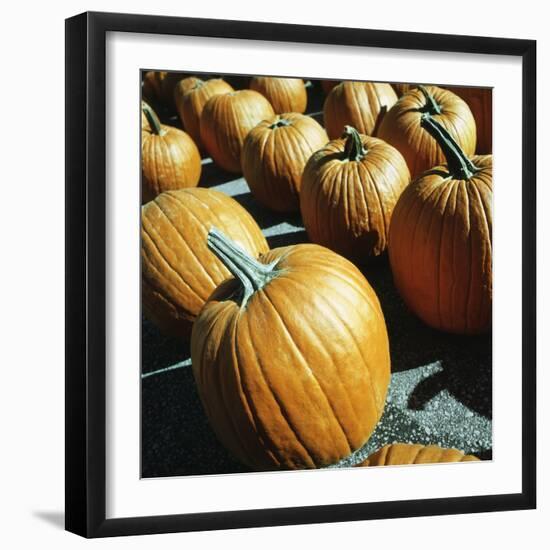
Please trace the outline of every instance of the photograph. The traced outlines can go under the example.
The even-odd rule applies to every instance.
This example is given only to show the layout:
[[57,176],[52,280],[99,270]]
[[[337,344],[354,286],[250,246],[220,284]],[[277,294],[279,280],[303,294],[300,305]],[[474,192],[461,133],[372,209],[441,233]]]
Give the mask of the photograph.
[[456,463],[467,469],[493,459],[493,364],[492,341],[493,287],[492,225],[493,213],[493,88],[431,82],[374,82],[365,69],[364,80],[320,80],[301,75],[224,74],[221,62],[219,74],[149,69],[141,70],[141,103],[134,108],[140,122],[141,169],[140,240],[141,268],[141,478],[156,478],[344,468]]

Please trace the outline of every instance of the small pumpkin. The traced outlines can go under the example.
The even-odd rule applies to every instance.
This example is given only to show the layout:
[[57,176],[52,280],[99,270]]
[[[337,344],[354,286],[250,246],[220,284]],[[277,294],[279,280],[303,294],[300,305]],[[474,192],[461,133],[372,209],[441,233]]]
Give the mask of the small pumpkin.
[[445,162],[445,158],[441,149],[435,140],[422,126],[421,122],[423,114],[428,113],[443,125],[464,151],[465,155],[473,155],[476,147],[476,125],[472,114],[467,104],[454,93],[435,86],[426,86],[420,85],[406,93],[399,100],[388,112],[382,121],[377,135],[398,149],[404,157],[414,180],[421,173]]
[[257,261],[217,230],[211,229],[207,245],[235,276],[214,291],[194,323],[191,341],[192,367],[199,394],[210,423],[221,442],[239,461],[256,470],[318,468],[335,463],[363,445],[368,439],[381,415],[390,377],[390,361],[387,330],[377,296],[365,278],[353,264],[325,248],[308,244],[273,249]]
[[476,123],[477,139],[476,154],[492,154],[492,89],[490,88],[449,86],[448,88],[464,100],[468,105],[474,117]]
[[141,226],[142,290],[142,301],[145,314],[165,333],[184,338],[190,338],[192,324],[207,299],[216,287],[231,274],[224,265],[207,250],[206,235],[213,225],[220,227],[242,247],[255,257],[268,250],[268,245],[260,229],[248,212],[233,199],[218,191],[201,188],[190,188],[163,193],[142,207]]
[[241,154],[244,140],[249,131],[263,120],[271,119],[275,114],[271,105],[267,99],[259,93],[252,90],[241,90],[213,96],[205,104],[201,115],[200,126],[201,140],[206,149],[216,163],[227,172],[241,173]]
[[447,165],[438,166],[426,172],[404,190],[394,210],[389,232],[389,257],[395,284],[408,307],[426,323],[434,328],[455,333],[473,334],[487,331],[491,327],[492,290],[492,156],[476,156],[469,158],[440,122],[426,112],[421,123],[432,134],[447,158]]
[[459,462],[480,461],[477,457],[463,453],[465,452],[452,448],[444,448],[434,445],[409,444],[401,443],[394,443],[383,447],[372,454],[365,460],[355,466],[384,466],[418,464],[446,463]]
[[185,132],[170,126],[162,125],[153,110],[146,103],[142,108],[151,129],[142,131],[142,155],[141,159],[142,167],[142,201],[147,202],[164,191],[196,186],[199,182],[201,171],[201,160],[199,152],[194,142]]
[[359,134],[356,129],[346,126],[343,138],[332,141],[310,158],[304,170],[300,194],[300,204],[303,222],[311,242],[323,245],[356,262],[362,262],[385,251],[392,212],[401,193],[410,180],[408,168],[401,154],[395,148],[379,139]]
[[361,134],[374,135],[382,120],[386,111],[397,101],[397,97],[390,84],[369,82],[344,81],[334,87],[325,100],[323,111],[325,126],[330,139],[335,139],[341,136],[346,125],[354,126]]
[[195,79],[191,84],[188,78],[179,82],[175,89],[175,102],[178,113],[183,126],[199,147],[203,148],[200,136],[200,119],[204,106],[209,99],[215,95],[234,91],[232,87],[222,79],[214,79],[203,81],[199,79]]
[[290,212],[299,210],[299,193],[302,174],[306,163],[310,156],[328,142],[328,137],[324,129],[311,117],[296,113],[285,113],[261,122],[248,133],[243,146],[242,161],[243,174],[255,198],[265,206],[279,212]]
[[307,104],[307,91],[303,80],[298,78],[263,77],[255,76],[250,80],[250,88],[262,94],[271,104],[276,114],[288,113],[292,112],[301,113],[305,112]]

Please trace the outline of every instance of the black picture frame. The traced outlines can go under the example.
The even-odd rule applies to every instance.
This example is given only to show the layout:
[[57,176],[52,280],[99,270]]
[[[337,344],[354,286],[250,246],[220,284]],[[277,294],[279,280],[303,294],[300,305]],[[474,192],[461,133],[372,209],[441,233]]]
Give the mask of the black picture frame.
[[[105,13],[84,13],[66,20],[66,439],[66,530],[87,537],[98,537],[375,519],[527,509],[536,507],[536,117],[536,41],[525,40],[265,23]],[[453,498],[301,507],[106,519],[105,459],[106,455],[106,359],[106,290],[105,65],[105,41],[107,31],[177,35],[405,49],[409,50],[493,54],[521,57],[522,63],[522,237],[522,347],[522,489],[520,493]]]

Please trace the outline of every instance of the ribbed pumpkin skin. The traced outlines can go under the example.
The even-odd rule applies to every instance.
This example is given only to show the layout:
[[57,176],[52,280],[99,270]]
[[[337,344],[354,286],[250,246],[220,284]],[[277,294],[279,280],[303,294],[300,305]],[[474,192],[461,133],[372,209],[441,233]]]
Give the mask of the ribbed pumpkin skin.
[[227,93],[234,91],[232,87],[222,79],[212,79],[205,82],[198,79],[190,88],[188,88],[184,92],[183,81],[178,84],[175,91],[175,100],[178,113],[183,126],[199,147],[203,148],[200,136],[200,119],[204,106],[209,99],[215,95]]
[[[268,120],[263,121],[249,132],[244,143],[242,157],[242,168],[244,176],[255,198],[265,206],[279,212],[290,212],[299,210],[299,192],[303,170],[309,157],[328,142],[328,137],[324,129],[311,117],[295,113],[286,113]],[[280,125],[281,121],[290,125]]]
[[407,92],[412,89],[416,86],[415,84],[405,83],[392,83],[391,85],[394,90],[395,91],[398,98],[399,98]]
[[324,92],[324,93],[328,95],[334,87],[340,83],[342,81],[336,80],[321,80],[321,86]]
[[458,180],[448,177],[447,166],[441,166],[427,172],[404,190],[393,213],[389,236],[389,256],[395,284],[408,307],[426,323],[434,328],[454,333],[472,334],[486,332],[491,327],[492,307],[492,156],[472,156],[473,163],[481,170],[469,180]]
[[284,272],[255,293],[242,310],[232,297],[236,280],[229,281],[217,289],[201,311],[193,328],[191,348],[193,370],[199,393],[212,427],[220,440],[237,459],[256,470],[317,468],[337,462],[364,444],[368,439],[381,415],[390,378],[390,362],[387,331],[377,296],[359,270],[345,259],[318,245],[305,244],[274,249],[260,258],[263,263],[279,260],[277,267]]
[[200,125],[201,140],[204,146],[215,162],[226,171],[234,173],[241,173],[241,154],[244,140],[249,131],[263,120],[271,119],[275,114],[269,101],[259,93],[252,90],[242,90],[234,92],[213,96],[206,102],[201,116]]
[[[444,163],[446,159],[437,143],[425,129],[421,127],[421,117],[426,108],[426,101],[424,96],[418,88],[414,88],[401,97],[395,105],[391,108],[382,121],[377,135],[398,149],[405,158],[413,180],[425,171]],[[433,86],[425,86],[426,90],[430,92],[441,108],[441,113],[432,116],[445,127],[462,148],[466,155],[470,156],[474,154],[476,145],[476,125],[472,114],[467,104],[455,94],[447,90]]]
[[464,100],[468,105],[473,114],[476,123],[477,139],[476,153],[481,155],[492,153],[492,90],[487,88],[465,87],[459,87],[453,86],[448,88]]
[[300,192],[300,207],[305,228],[312,242],[323,245],[360,264],[385,251],[392,212],[403,190],[410,181],[409,171],[403,157],[396,149],[379,139],[361,135],[361,141],[368,152],[361,161],[349,161],[344,158],[345,139],[333,140],[311,157],[304,170]]
[[142,289],[142,301],[145,313],[164,333],[189,338],[193,321],[209,296],[218,285],[230,276],[229,272],[217,258],[206,248],[206,235],[212,226],[219,227],[254,257],[268,250],[267,243],[255,221],[235,200],[220,192],[201,188],[194,188],[163,193],[142,207],[141,227]]
[[335,139],[341,136],[346,125],[354,126],[361,134],[372,135],[377,125],[378,119],[384,106],[389,110],[398,99],[390,84],[352,81],[344,81],[334,87],[325,100],[323,111],[326,130],[330,139]]
[[459,462],[479,461],[478,458],[472,455],[465,455],[462,451],[451,448],[444,448],[434,445],[425,446],[420,444],[414,444],[394,443],[383,447],[371,455],[364,461],[356,466],[378,466],[397,465],[420,464],[446,463]]
[[289,113],[289,112],[304,113],[307,106],[307,92],[303,80],[295,78],[263,77],[256,76],[251,79],[250,84],[250,88],[262,94],[271,104],[276,114]]
[[148,202],[164,191],[193,187],[198,184],[201,173],[201,158],[197,147],[191,138],[184,132],[176,128],[163,125],[161,129],[165,132],[162,136],[147,130],[142,131],[142,202]]
[[[186,93],[204,82],[203,80],[195,76],[191,76],[186,78],[181,79],[175,83],[173,90],[173,97],[174,105],[184,128],[184,129],[190,133],[189,130],[183,123],[180,112],[180,108],[179,106],[182,98]],[[192,136],[194,140],[196,138]]]
[[163,73],[156,71],[148,71],[143,75],[142,90],[142,94],[143,98],[149,103],[155,103],[159,101],[161,96],[161,81]]

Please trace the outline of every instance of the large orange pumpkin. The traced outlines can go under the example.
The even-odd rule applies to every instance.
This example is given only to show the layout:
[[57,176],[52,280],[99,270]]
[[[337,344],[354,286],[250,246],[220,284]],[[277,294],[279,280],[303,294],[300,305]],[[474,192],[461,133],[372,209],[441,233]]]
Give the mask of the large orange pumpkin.
[[299,192],[303,170],[307,161],[312,154],[327,143],[328,137],[324,129],[311,117],[295,113],[286,113],[262,122],[248,133],[244,143],[242,157],[242,168],[244,176],[255,198],[265,206],[279,212],[289,212],[299,210]]
[[[185,94],[196,86],[204,82],[200,78],[193,76],[189,76],[181,79],[176,82],[173,89],[173,99],[176,110],[180,116],[180,120],[182,120],[179,106],[182,98]],[[184,130],[189,131],[185,126],[184,125]],[[193,135],[192,138],[198,143]],[[183,126],[183,120],[182,123]]]
[[325,100],[323,111],[325,126],[330,139],[335,139],[341,136],[346,125],[354,126],[361,134],[372,135],[379,126],[385,112],[397,101],[397,97],[390,84],[368,82],[344,81],[334,87]]
[[201,116],[200,125],[201,141],[215,162],[226,171],[236,173],[241,173],[241,154],[244,140],[249,131],[263,120],[271,119],[275,114],[271,105],[267,99],[259,93],[252,90],[242,90],[214,96],[205,103]]
[[428,113],[443,125],[464,151],[466,155],[474,155],[476,143],[476,128],[473,116],[467,104],[455,94],[447,90],[433,86],[419,86],[406,92],[388,112],[382,121],[377,135],[398,149],[404,157],[407,163],[413,179],[425,171],[445,162],[445,158],[437,142],[421,125],[422,115]]
[[426,172],[404,190],[393,213],[389,236],[389,256],[395,284],[407,305],[426,323],[437,329],[457,333],[482,333],[491,327],[492,293],[492,155],[468,158],[441,123],[425,113],[422,123],[445,152],[447,165],[438,166]]
[[359,134],[354,128],[347,125],[343,139],[334,140],[311,156],[304,170],[300,194],[300,207],[304,224],[311,241],[326,246],[356,262],[363,262],[370,257],[379,255],[386,249],[389,226],[393,210],[401,193],[410,180],[408,168],[402,156],[395,148],[379,139]]
[[205,81],[197,79],[190,87],[184,85],[186,80],[180,81],[176,87],[175,92],[175,100],[178,113],[183,126],[199,147],[203,149],[200,137],[200,119],[204,106],[209,99],[215,95],[232,92],[233,88],[222,79],[213,79]]
[[142,109],[148,121],[150,128],[142,130],[142,202],[147,202],[164,191],[196,186],[199,182],[201,171],[201,161],[199,152],[194,142],[185,132],[170,126],[162,125],[148,104],[143,104]]
[[449,86],[448,88],[464,100],[468,105],[473,114],[476,123],[477,139],[476,154],[492,154],[492,89],[490,88]]
[[293,78],[265,77],[254,76],[250,82],[250,88],[262,94],[271,104],[276,114],[289,113],[289,112],[304,113],[307,105],[307,93],[303,79]]
[[166,192],[142,207],[141,225],[142,289],[142,301],[145,313],[163,332],[186,338],[190,336],[192,323],[207,299],[216,287],[231,274],[207,249],[206,236],[212,226],[220,227],[254,257],[268,250],[267,242],[254,220],[235,200],[220,192],[202,188],[193,188]]
[[382,413],[390,377],[390,358],[385,321],[376,295],[365,278],[353,264],[325,248],[308,244],[273,249],[256,261],[214,228],[208,236],[208,245],[232,272],[235,277],[216,289],[201,311],[193,327],[191,346],[193,372],[205,411],[218,438],[235,457],[255,470],[317,468],[335,463],[359,448],[367,441]]
[[383,447],[372,454],[364,461],[355,466],[375,466],[398,465],[421,464],[460,462],[478,461],[479,459],[472,455],[467,455],[462,451],[452,448],[444,448],[434,445],[425,446],[420,444],[416,444],[394,443]]

